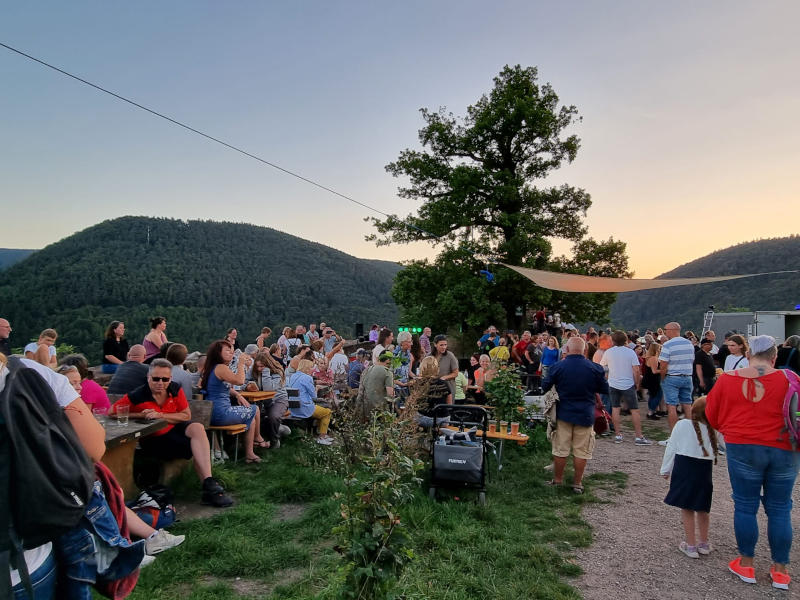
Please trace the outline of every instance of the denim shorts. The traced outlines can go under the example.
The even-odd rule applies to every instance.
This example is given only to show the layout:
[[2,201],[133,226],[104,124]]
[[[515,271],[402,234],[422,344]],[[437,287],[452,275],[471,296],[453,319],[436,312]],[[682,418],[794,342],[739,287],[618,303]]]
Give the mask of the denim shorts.
[[670,406],[676,406],[679,404],[692,404],[692,397],[693,385],[691,376],[682,376],[668,375],[661,381],[661,387],[664,397],[665,403]]

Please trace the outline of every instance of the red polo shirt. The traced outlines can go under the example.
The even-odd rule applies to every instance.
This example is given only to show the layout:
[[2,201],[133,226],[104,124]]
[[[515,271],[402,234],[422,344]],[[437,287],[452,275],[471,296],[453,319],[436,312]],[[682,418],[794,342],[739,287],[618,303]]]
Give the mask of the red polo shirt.
[[[181,387],[173,382],[167,387],[167,398],[163,406],[160,406],[153,397],[148,385],[142,386],[124,396],[113,407],[129,405],[131,413],[140,413],[148,409],[152,409],[162,413],[178,413],[186,410],[189,406],[184,393]],[[165,434],[173,428],[175,424],[170,424],[150,435],[157,436]]]

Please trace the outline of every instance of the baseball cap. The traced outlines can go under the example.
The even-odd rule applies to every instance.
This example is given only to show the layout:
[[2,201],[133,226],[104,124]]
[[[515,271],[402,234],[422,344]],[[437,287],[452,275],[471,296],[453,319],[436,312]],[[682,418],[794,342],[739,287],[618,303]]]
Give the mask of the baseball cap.
[[759,354],[767,351],[776,345],[776,341],[772,336],[766,335],[759,335],[757,336],[752,336],[748,338],[748,343],[751,355]]

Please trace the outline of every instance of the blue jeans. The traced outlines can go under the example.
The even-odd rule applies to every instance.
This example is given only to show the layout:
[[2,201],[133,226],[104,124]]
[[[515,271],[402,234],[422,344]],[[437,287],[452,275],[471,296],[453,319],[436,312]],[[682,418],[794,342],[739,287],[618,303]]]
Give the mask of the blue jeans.
[[658,392],[653,395],[648,394],[648,406],[649,412],[653,413],[657,410],[663,396],[663,392],[660,387]]
[[[34,595],[33,600],[52,600],[54,596],[57,578],[56,562],[52,550],[51,553],[42,565],[30,574],[30,578]],[[31,600],[26,590],[23,581],[13,587],[13,596],[14,600]]]
[[674,406],[678,406],[678,404],[691,404],[693,387],[692,378],[688,376],[671,376],[667,375],[661,382],[661,388],[667,405]]
[[791,512],[792,506],[791,494],[800,465],[800,453],[767,446],[746,444],[727,444],[727,460],[734,504],[734,527],[739,553],[745,557],[753,557],[759,534],[756,516],[759,508],[759,503],[763,502],[768,521],[767,533],[773,562],[780,564],[788,564],[792,540]]
[[[78,526],[60,537],[54,544],[60,569],[59,582],[59,598],[68,598],[72,600],[92,600],[91,586],[97,582],[101,583],[116,580],[126,576],[137,569],[145,553],[144,539],[132,543],[121,535],[117,522],[108,504],[100,481],[95,481],[85,514]],[[90,532],[99,540],[109,546],[116,547],[119,552],[117,556],[104,572],[97,573],[96,550],[96,541]]]

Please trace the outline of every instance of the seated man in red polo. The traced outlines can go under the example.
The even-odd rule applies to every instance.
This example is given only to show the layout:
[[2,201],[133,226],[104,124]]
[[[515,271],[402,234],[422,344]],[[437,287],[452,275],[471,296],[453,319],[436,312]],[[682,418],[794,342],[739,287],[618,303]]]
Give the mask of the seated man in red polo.
[[199,423],[190,423],[191,414],[187,399],[180,385],[172,381],[172,364],[164,359],[154,359],[149,366],[147,384],[134,389],[118,401],[112,408],[112,413],[120,406],[129,405],[131,414],[138,414],[147,419],[163,419],[168,423],[165,427],[139,441],[141,450],[164,461],[179,458],[188,459],[193,458],[195,471],[202,483],[202,502],[217,507],[228,507],[234,502],[227,496],[220,482],[211,476],[211,466],[209,442],[203,425]]

